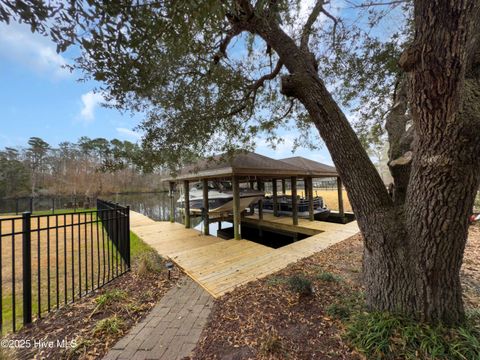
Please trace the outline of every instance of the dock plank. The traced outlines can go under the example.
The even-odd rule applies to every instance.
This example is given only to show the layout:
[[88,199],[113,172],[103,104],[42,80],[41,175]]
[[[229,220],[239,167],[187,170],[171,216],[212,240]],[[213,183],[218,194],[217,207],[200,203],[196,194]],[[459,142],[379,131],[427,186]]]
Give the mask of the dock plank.
[[[157,222],[141,214],[131,211],[130,220],[132,231],[153,248],[162,256],[176,263],[189,276],[215,297],[219,297],[237,287],[269,275],[302,258],[307,257],[355,234],[359,231],[356,222],[345,224],[336,224],[300,219],[298,226],[293,226],[289,217],[275,217],[271,214],[265,214],[263,221],[274,228],[278,224],[283,229],[321,231],[303,240],[275,249],[247,240],[224,240],[214,236],[207,236],[194,229],[187,229],[181,224],[166,222]],[[250,221],[255,221],[255,215],[248,217]]]

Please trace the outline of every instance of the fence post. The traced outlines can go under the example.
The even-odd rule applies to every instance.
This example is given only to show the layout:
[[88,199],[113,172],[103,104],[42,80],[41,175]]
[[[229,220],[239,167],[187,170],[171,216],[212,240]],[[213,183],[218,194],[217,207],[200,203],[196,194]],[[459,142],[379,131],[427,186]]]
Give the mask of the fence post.
[[131,266],[130,257],[130,206],[127,206],[126,209],[126,255],[128,269],[129,271]]
[[23,321],[24,325],[28,324],[32,322],[32,304],[31,263],[31,213],[25,211],[22,218],[22,259],[23,271],[22,275],[23,281]]
[[33,213],[33,197],[30,197],[30,203],[29,205],[30,209],[30,213]]
[[19,200],[20,199],[16,198],[15,209],[16,215],[18,215],[19,207]]
[[52,212],[54,215],[55,211],[55,198],[52,198]]

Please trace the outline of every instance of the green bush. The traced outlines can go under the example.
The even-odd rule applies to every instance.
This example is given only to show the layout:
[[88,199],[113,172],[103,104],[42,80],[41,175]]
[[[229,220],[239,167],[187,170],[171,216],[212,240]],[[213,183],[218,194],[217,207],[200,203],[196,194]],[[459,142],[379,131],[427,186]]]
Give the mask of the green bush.
[[350,317],[351,311],[348,307],[342,304],[331,304],[326,308],[326,312],[328,316],[339,319],[346,319]]
[[126,291],[117,289],[113,289],[113,290],[106,291],[105,293],[99,296],[95,299],[96,304],[97,302],[97,307],[101,308],[105,306],[111,305],[122,300],[126,299],[128,295]]
[[110,317],[102,319],[103,320],[98,321],[93,331],[94,336],[95,335],[101,333],[109,334],[110,335],[114,335],[122,332],[123,329],[125,325],[123,319],[120,318],[115,315]]
[[292,291],[297,293],[300,295],[304,296],[308,296],[313,294],[313,291],[312,282],[307,278],[302,275],[293,275],[295,276],[291,276],[288,280],[288,283],[291,290]]
[[163,260],[160,255],[156,252],[152,251],[146,251],[138,256],[138,266],[136,271],[140,276],[145,275],[149,273],[159,273],[164,270]]
[[346,327],[345,337],[357,350],[369,359],[453,359],[460,359],[464,360],[475,359],[480,359],[480,327],[470,320],[464,326],[456,328],[450,328],[440,325],[430,325],[402,316],[379,312],[369,313],[361,312],[352,317]]
[[271,276],[266,280],[266,284],[269,286],[274,286],[281,285],[287,283],[287,279],[283,277],[279,276]]
[[324,272],[322,271],[316,275],[316,279],[327,282],[338,282],[342,281],[342,278],[340,276],[332,274],[333,273],[328,272]]

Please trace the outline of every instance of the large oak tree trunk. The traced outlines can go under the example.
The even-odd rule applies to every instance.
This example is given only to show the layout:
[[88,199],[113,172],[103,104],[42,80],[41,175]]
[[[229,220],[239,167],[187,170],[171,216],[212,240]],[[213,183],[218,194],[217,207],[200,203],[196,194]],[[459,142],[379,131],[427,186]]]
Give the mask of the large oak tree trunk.
[[468,43],[471,38],[470,31],[477,31],[475,24],[477,9],[474,1],[424,1],[416,1],[415,12],[415,39],[410,53],[402,61],[409,76],[410,84],[410,101],[415,132],[414,153],[405,207],[405,222],[412,253],[412,260],[416,289],[416,312],[425,320],[440,319],[448,323],[455,323],[463,319],[462,293],[459,274],[468,232],[468,217],[471,212],[479,179],[480,122],[478,116],[479,85],[474,73],[469,70],[465,80],[468,61]]
[[[394,203],[389,196],[378,174],[344,115],[319,77],[313,56],[303,48],[298,47],[292,39],[281,30],[276,21],[250,21],[248,30],[257,33],[277,52],[290,74],[282,79],[282,93],[298,99],[304,104],[327,147],[345,185],[365,241],[364,269],[367,303],[371,309],[392,311],[412,315],[422,320],[455,323],[461,321],[464,315],[459,274],[468,228],[467,219],[479,181],[479,128],[478,113],[468,107],[477,102],[480,91],[476,77],[465,84],[466,52],[474,0],[438,1],[417,0],[415,6],[416,37],[413,46],[401,62],[409,75],[409,80],[415,137],[411,170],[403,177],[402,192]],[[469,105],[461,110],[463,96]]]

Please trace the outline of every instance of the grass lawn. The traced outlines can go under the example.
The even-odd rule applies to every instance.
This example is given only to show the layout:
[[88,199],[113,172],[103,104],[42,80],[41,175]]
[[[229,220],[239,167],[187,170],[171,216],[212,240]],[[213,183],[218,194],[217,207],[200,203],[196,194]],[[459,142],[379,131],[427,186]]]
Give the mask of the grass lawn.
[[[329,209],[332,210],[338,211],[339,208],[338,203],[338,193],[337,189],[314,188],[313,192],[314,196],[320,196],[323,198],[324,202]],[[352,212],[351,204],[350,204],[346,190],[343,190],[343,195],[344,211],[348,212]],[[300,197],[304,197],[304,190],[298,188],[297,193]],[[291,194],[291,190],[287,190],[286,193]]]
[[[78,212],[75,216],[71,210],[68,214],[56,215],[50,215],[39,218],[32,218],[31,225],[32,233],[31,237],[32,257],[32,308],[33,318],[38,317],[38,313],[45,314],[49,308],[54,310],[57,306],[62,306],[81,296],[88,290],[102,285],[112,279],[113,275],[125,265],[108,236],[100,222],[91,224],[76,225],[80,223],[96,221],[96,214]],[[13,221],[1,221],[1,233],[7,236],[2,237],[0,244],[1,268],[1,301],[3,333],[11,331],[13,323],[13,295],[15,292],[15,317],[17,330],[22,324],[23,309],[22,284],[23,279],[22,268],[22,234],[8,236],[9,232],[21,232],[22,224],[21,218]],[[43,229],[59,225],[58,229],[43,230]],[[50,288],[47,282],[50,278]]]
[[[89,208],[85,209],[81,208],[76,208],[78,209],[55,209],[54,213],[52,210],[45,210],[35,211],[31,214],[34,215],[49,215],[62,214],[79,213],[87,211],[95,211],[98,209],[94,208]],[[11,213],[3,213],[0,215],[0,219],[2,218],[21,217],[22,213],[17,214],[13,212]]]

